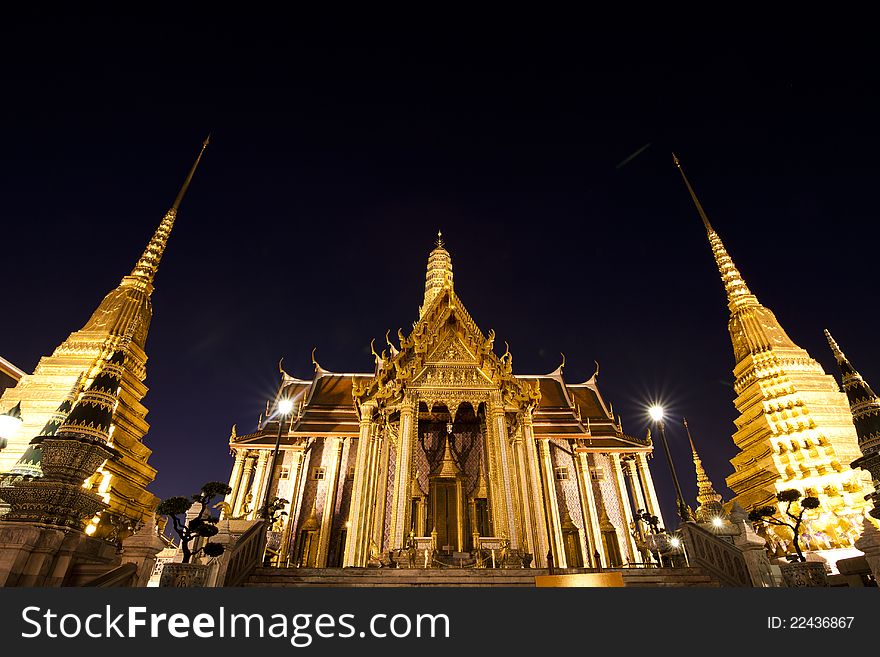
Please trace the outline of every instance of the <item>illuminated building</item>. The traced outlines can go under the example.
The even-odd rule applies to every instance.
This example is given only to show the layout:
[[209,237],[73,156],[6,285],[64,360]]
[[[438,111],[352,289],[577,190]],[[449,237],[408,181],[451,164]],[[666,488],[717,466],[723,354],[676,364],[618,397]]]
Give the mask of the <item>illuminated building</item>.
[[[771,310],[762,305],[749,289],[710,222],[676,158],[676,163],[706,229],[710,245],[725,288],[730,316],[728,327],[732,342],[735,361],[734,404],[739,413],[733,440],[740,451],[730,460],[735,470],[726,480],[737,501],[746,511],[769,505],[779,505],[775,494],[786,489],[798,489],[802,494],[820,498],[820,508],[808,516],[806,541],[810,550],[851,548],[861,532],[863,520],[871,506],[864,498],[870,490],[868,473],[850,468],[850,463],[861,455],[847,399],[832,376],[825,373],[821,365],[790,339]],[[783,530],[778,536],[768,536],[771,542],[779,541],[784,551],[791,538],[790,532]]]
[[[0,407],[7,407],[20,400],[24,422],[5,450],[0,453],[0,473],[5,473],[4,480],[18,476],[39,477],[39,455],[30,441],[35,437],[44,435],[47,428],[58,428],[61,415],[70,410],[73,400],[70,396],[80,386],[87,391],[107,358],[122,347],[125,351],[124,364],[121,369],[120,388],[108,433],[109,443],[119,456],[100,467],[91,483],[110,506],[104,515],[127,519],[136,524],[152,516],[159,500],[145,488],[154,480],[156,470],[147,463],[152,451],[142,442],[149,426],[145,419],[148,409],[140,402],[147,393],[145,344],[152,316],[151,298],[154,279],[177,215],[178,209],[207,144],[206,140],[178,195],[165,215],[133,269],[102,301],[84,326],[71,334],[51,355],[41,358],[33,373],[23,375],[17,383],[3,392]],[[99,430],[95,425],[78,427],[82,431]]]
[[0,356],[0,395],[7,388],[14,386],[25,374],[23,371],[10,362]]
[[[399,347],[386,338],[387,348],[375,357],[373,373],[335,373],[322,368],[313,356],[314,376],[310,381],[285,374],[256,432],[240,435],[233,429],[229,444],[234,459],[225,510],[228,518],[256,518],[266,497],[284,499],[287,513],[276,525],[272,556],[277,565],[314,567],[361,566],[381,563],[391,551],[393,559],[415,558],[419,566],[430,557],[449,563],[471,564],[482,554],[519,563],[532,554],[532,566],[545,567],[549,551],[558,567],[594,566],[596,553],[604,567],[643,560],[636,547],[634,513],[641,508],[662,519],[647,460],[652,451],[651,442],[626,435],[597,387],[597,375],[575,385],[564,380],[563,365],[546,375],[514,375],[510,350],[499,356],[494,351],[494,332],[482,333],[454,291],[451,258],[440,237],[428,258],[424,298],[411,333],[397,332]],[[274,473],[270,464],[281,420],[281,452]],[[289,417],[274,411],[282,399],[294,402]]]

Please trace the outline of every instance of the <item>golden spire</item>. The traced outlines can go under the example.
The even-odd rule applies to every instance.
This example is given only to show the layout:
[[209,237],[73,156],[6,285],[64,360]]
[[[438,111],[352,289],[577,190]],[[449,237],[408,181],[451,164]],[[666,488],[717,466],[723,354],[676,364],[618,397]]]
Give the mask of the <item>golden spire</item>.
[[151,285],[169,238],[179,208],[210,139],[210,134],[204,141],[201,149],[196,159],[188,173],[172,205],[163,218],[142,255],[129,276],[125,280],[142,285]]
[[842,362],[847,360],[845,355],[836,341],[830,333],[828,329],[824,329],[824,334],[827,340],[838,363]]
[[424,301],[420,309],[420,317],[428,307],[433,299],[447,286],[452,287],[453,283],[453,276],[451,258],[449,253],[445,248],[445,244],[442,238],[442,234],[439,230],[435,246],[429,256],[426,277]]
[[692,451],[692,454],[695,467],[698,491],[697,498],[698,506],[697,513],[699,518],[701,509],[709,509],[716,506],[721,502],[722,498],[715,490],[708,476],[703,467],[691,436],[686,418],[684,418],[683,423],[687,433]]
[[461,471],[453,455],[449,441],[448,433],[445,437],[444,453],[440,463],[434,472],[434,476],[441,477],[454,478],[460,475]]
[[751,293],[742,277],[725,248],[720,238],[712,227],[706,214],[697,196],[685,174],[677,156],[673,152],[673,160],[680,173],[701,218],[707,233],[708,239],[726,290],[729,308],[732,312],[748,306],[758,306],[759,304],[755,296]]

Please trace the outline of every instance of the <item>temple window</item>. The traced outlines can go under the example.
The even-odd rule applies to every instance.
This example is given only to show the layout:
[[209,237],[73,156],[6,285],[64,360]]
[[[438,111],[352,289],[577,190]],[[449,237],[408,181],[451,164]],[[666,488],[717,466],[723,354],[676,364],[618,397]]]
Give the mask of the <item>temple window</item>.
[[290,475],[290,470],[288,466],[282,466],[280,475],[280,479],[289,479]]
[[603,481],[605,478],[605,472],[604,468],[598,467],[594,468],[591,468],[591,478],[595,481]]
[[325,467],[316,467],[313,472],[313,479],[318,480],[323,480],[325,477]]
[[559,467],[556,467],[554,471],[555,473],[555,478],[558,480],[567,480],[569,477],[568,468],[563,466]]

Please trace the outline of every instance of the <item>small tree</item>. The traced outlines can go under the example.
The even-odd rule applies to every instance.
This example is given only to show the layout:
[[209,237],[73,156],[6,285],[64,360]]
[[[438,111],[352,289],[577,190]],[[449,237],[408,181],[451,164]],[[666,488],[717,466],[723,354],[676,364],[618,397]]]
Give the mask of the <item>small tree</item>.
[[278,497],[275,497],[270,504],[268,508],[270,521],[268,526],[272,529],[279,525],[284,516],[288,515],[284,509],[288,503],[286,499]]
[[[192,558],[202,553],[210,557],[220,556],[226,548],[222,544],[207,542],[199,549],[192,551],[189,544],[198,537],[208,538],[217,534],[219,530],[216,525],[219,518],[211,517],[208,508],[209,503],[219,495],[225,495],[232,491],[227,484],[220,482],[208,482],[202,486],[201,491],[190,499],[182,496],[172,497],[161,502],[157,509],[157,513],[167,516],[172,522],[174,531],[180,539],[180,546],[183,553],[183,563],[190,563]],[[198,514],[186,524],[180,516],[184,516],[194,501],[201,505]]]
[[[799,544],[800,530],[806,511],[818,508],[821,502],[817,497],[807,496],[802,499],[802,495],[797,489],[788,489],[780,492],[776,496],[779,501],[787,503],[786,509],[782,513],[783,518],[777,518],[778,507],[772,506],[767,506],[756,509],[750,512],[748,518],[753,522],[763,522],[774,525],[788,527],[793,533],[793,545],[797,556],[788,555],[789,562],[802,562],[806,561]],[[800,499],[800,509],[798,513],[792,513],[792,505]],[[786,520],[786,516],[794,522]]]

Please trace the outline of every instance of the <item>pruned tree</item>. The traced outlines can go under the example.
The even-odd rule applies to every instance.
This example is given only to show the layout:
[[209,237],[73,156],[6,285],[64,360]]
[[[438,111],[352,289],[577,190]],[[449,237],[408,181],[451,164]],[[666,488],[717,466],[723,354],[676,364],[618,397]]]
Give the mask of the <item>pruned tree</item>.
[[[775,497],[781,502],[787,503],[785,510],[780,512],[777,506],[767,506],[755,509],[749,513],[749,519],[753,522],[761,522],[778,526],[785,526],[793,532],[793,544],[796,554],[787,556],[790,562],[805,562],[806,559],[802,552],[799,541],[800,537],[800,531],[805,513],[809,510],[819,508],[820,501],[817,497],[811,496],[802,497],[800,491],[793,489],[788,489],[780,492]],[[798,513],[792,512],[792,506],[800,500]],[[777,513],[781,516],[777,518]]]
[[269,520],[270,518],[269,527],[274,529],[288,513],[284,510],[288,503],[286,499],[278,497],[275,497],[272,501],[268,508]]
[[[209,538],[216,535],[219,531],[216,525],[219,519],[210,515],[209,504],[216,496],[228,494],[232,489],[224,482],[209,482],[203,485],[199,493],[190,498],[179,496],[169,498],[161,502],[157,508],[157,513],[168,517],[172,523],[173,529],[180,539],[180,545],[183,555],[182,563],[190,563],[192,558],[201,554],[211,557],[220,556],[226,548],[222,544],[207,542],[195,551],[191,550],[190,544],[197,538]],[[194,502],[201,505],[196,516],[188,522],[184,522],[185,515]]]

